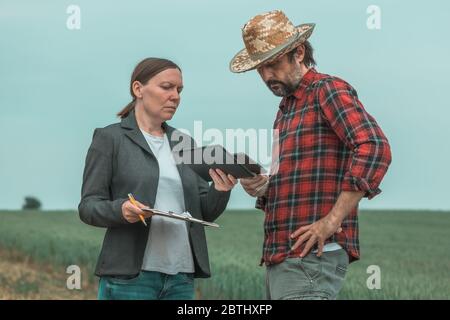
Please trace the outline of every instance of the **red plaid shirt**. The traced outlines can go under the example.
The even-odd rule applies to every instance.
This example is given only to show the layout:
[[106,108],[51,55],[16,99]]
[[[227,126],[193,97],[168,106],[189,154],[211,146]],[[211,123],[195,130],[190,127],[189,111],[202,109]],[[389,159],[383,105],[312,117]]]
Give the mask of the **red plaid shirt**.
[[[292,96],[286,97],[282,100],[273,127],[279,134],[279,141],[274,141],[274,146],[279,148],[279,168],[270,178],[266,195],[257,199],[256,207],[265,211],[263,256],[262,261],[268,265],[281,262],[288,257],[298,257],[303,249],[305,244],[291,253],[290,249],[297,239],[290,239],[289,235],[301,226],[311,224],[327,215],[335,204],[341,191],[363,191],[369,199],[382,192],[378,187],[387,170],[391,160],[390,146],[385,136],[373,117],[367,113],[357,96],[355,89],[341,79],[323,74],[317,73],[315,69],[310,69],[303,77],[299,87]],[[343,232],[334,235],[325,242],[338,242],[348,253],[351,261],[359,259],[359,249],[357,207],[348,214],[342,223]]]

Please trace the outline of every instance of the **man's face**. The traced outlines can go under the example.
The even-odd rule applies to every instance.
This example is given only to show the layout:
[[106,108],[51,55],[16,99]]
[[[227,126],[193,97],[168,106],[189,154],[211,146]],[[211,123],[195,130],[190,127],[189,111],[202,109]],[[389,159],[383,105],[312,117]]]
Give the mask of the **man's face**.
[[288,55],[284,53],[284,55],[269,63],[260,66],[257,70],[263,80],[268,87],[274,94],[274,95],[282,97],[292,95],[299,85],[302,76],[300,66],[295,60],[289,61]]

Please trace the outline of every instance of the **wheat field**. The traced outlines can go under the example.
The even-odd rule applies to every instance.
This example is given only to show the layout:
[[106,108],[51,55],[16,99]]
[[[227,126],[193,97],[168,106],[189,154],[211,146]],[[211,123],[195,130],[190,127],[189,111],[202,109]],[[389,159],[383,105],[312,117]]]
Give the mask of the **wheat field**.
[[[450,299],[450,239],[448,235],[450,228],[450,213],[426,211],[361,211],[360,216],[360,228],[361,260],[350,265],[345,284],[338,299]],[[105,230],[82,224],[76,211],[0,211],[0,299],[96,299],[97,279],[92,275]],[[239,211],[228,210],[218,220],[221,229],[207,229],[207,235],[212,274],[211,279],[200,279],[196,281],[198,299],[264,299],[264,267],[259,266],[263,232],[263,213],[255,210]],[[82,271],[82,290],[68,290],[65,282],[68,276],[65,269],[70,265],[79,265]],[[366,282],[370,275],[366,270],[373,265],[379,266],[381,273],[381,289],[368,289]]]

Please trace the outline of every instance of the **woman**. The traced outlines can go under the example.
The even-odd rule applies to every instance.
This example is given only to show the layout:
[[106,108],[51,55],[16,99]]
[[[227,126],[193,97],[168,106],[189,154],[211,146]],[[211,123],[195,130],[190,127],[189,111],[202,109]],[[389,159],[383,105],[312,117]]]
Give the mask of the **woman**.
[[[184,135],[166,123],[174,116],[180,102],[180,94],[183,87],[181,69],[174,63],[165,59],[147,58],[137,65],[131,77],[130,90],[133,100],[120,112],[121,122],[95,130],[91,146],[88,151],[83,178],[82,195],[79,210],[81,220],[90,225],[107,228],[101,252],[97,264],[95,274],[100,277],[98,297],[102,299],[194,299],[194,277],[210,277],[210,272],[204,228],[201,224],[166,218],[141,210],[145,206],[157,209],[182,213],[188,211],[193,217],[213,222],[225,209],[232,189],[237,182],[235,178],[217,170],[209,172],[214,182],[210,186],[185,165],[175,163],[171,150],[177,144],[172,136],[182,136],[192,141],[191,137]],[[138,201],[135,207],[128,199],[128,193],[132,193]],[[139,215],[146,219],[148,228],[141,221]]]

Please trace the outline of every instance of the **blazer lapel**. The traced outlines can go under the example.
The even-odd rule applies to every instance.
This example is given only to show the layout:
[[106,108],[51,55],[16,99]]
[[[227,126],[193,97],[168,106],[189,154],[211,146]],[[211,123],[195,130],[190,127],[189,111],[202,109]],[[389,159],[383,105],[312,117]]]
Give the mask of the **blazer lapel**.
[[121,127],[125,128],[126,130],[125,135],[129,137],[132,141],[142,148],[145,151],[154,158],[156,159],[155,155],[154,155],[144,137],[137,124],[137,122],[135,116],[135,112],[136,111],[132,110],[127,117],[122,119],[121,123]]

